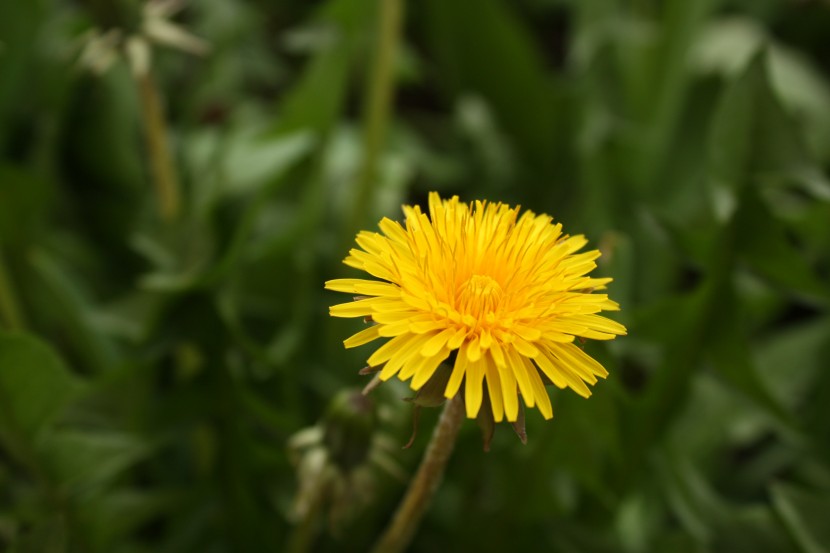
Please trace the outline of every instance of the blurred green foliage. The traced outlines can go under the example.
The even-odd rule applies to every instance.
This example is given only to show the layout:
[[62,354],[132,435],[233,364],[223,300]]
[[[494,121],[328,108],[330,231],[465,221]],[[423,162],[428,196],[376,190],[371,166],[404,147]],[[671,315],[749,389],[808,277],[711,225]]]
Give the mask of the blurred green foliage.
[[[0,549],[16,552],[272,552],[306,541],[316,550],[365,551],[388,519],[405,483],[378,468],[370,504],[333,532],[318,511],[299,523],[290,511],[299,486],[287,445],[290,437],[321,418],[338,390],[361,385],[366,350],[344,351],[341,341],[356,330],[354,322],[329,320],[326,307],[338,300],[321,288],[324,280],[351,274],[340,262],[356,229],[383,216],[398,217],[400,203],[421,202],[429,191],[517,203],[560,219],[571,234],[584,232],[604,253],[598,273],[616,278],[610,289],[630,336],[588,348],[612,373],[589,400],[552,390],[556,418],[527,417],[529,444],[523,447],[506,425],[484,455],[476,425],[467,423],[441,489],[412,547],[412,551],[709,552],[830,552],[827,518],[830,507],[830,106],[830,5],[818,0],[427,0],[407,3],[401,48],[394,61],[395,97],[367,203],[355,205],[364,147],[363,120],[378,24],[377,0],[290,1],[204,0],[192,3],[175,21],[213,45],[203,58],[154,49],[153,71],[161,88],[184,199],[183,215],[172,224],[157,216],[136,88],[123,60],[99,77],[77,67],[83,39],[91,28],[137,28],[138,1],[6,0],[0,4],[0,324]],[[407,442],[411,409],[405,384],[388,383],[375,392],[382,414],[373,424],[393,445]],[[411,473],[435,414],[425,411],[413,449],[390,454]]]

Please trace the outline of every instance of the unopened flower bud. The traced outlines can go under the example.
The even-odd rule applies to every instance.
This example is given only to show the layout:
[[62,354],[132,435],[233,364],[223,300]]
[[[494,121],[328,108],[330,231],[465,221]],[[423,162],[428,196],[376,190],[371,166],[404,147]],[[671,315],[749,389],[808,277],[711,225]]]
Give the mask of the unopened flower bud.
[[349,473],[355,468],[366,460],[368,456],[376,423],[376,416],[374,403],[370,398],[355,390],[344,390],[333,399],[322,422],[324,434],[323,443],[335,465],[345,473]]

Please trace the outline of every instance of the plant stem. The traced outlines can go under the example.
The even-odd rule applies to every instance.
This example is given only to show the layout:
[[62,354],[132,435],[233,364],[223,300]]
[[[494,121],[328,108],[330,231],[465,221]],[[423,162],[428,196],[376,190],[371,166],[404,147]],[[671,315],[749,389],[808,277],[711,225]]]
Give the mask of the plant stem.
[[367,206],[371,200],[377,180],[378,164],[388,125],[391,101],[394,89],[394,64],[399,45],[404,11],[404,0],[379,0],[379,21],[375,55],[368,85],[363,138],[363,157],[356,191],[352,217],[347,235],[350,239],[353,233],[362,227],[367,213]]
[[150,160],[152,176],[161,216],[166,221],[174,221],[179,215],[181,201],[179,185],[176,171],[170,151],[167,125],[164,117],[160,94],[151,72],[144,72],[136,77],[141,103],[147,149]]
[[311,550],[316,536],[316,527],[324,502],[325,488],[328,483],[328,478],[323,476],[323,481],[316,487],[311,503],[301,519],[296,526],[288,544],[287,549],[288,553],[305,553]]
[[441,481],[448,460],[451,454],[461,425],[464,419],[464,405],[460,396],[456,396],[446,404],[423,458],[421,464],[391,522],[374,546],[373,553],[398,553],[403,551],[411,541],[428,506]]
[[26,325],[16,299],[10,275],[7,270],[3,256],[0,250],[0,318],[4,323],[6,327],[12,330],[24,330]]

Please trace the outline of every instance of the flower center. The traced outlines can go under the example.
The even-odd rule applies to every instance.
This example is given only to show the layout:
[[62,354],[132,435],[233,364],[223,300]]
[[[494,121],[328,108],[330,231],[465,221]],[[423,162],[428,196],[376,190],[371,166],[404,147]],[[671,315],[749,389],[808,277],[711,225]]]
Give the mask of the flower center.
[[460,311],[478,318],[491,312],[495,311],[501,301],[503,294],[502,289],[498,282],[489,276],[476,274],[472,276],[461,285],[458,291],[456,308]]

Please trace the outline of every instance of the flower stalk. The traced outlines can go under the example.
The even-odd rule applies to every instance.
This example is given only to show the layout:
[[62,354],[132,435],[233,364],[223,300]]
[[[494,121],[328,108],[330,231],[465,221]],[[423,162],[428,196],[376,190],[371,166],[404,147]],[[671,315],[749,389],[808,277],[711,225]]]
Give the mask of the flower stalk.
[[138,90],[148,156],[150,160],[151,174],[161,217],[168,222],[174,222],[180,214],[181,200],[179,183],[168,140],[168,128],[164,115],[161,96],[153,76],[151,60],[154,45],[162,45],[196,55],[204,55],[210,51],[210,45],[184,28],[172,22],[170,18],[184,7],[185,0],[148,0],[142,3],[131,2],[124,16],[133,24],[125,25],[133,31],[125,36],[121,28],[115,27],[103,32],[94,29],[89,31],[79,61],[80,65],[99,75],[103,74],[118,60],[122,58],[128,62]]
[[361,227],[366,214],[365,207],[370,204],[377,178],[379,160],[381,151],[386,135],[390,113],[390,107],[394,89],[394,63],[399,47],[404,11],[404,0],[379,0],[379,20],[377,41],[375,47],[375,55],[369,78],[365,116],[363,143],[363,157],[358,180],[352,218],[347,235],[351,236],[352,232]]
[[178,218],[181,204],[180,189],[177,175],[170,151],[167,126],[164,116],[160,94],[156,83],[150,71],[144,71],[135,75],[136,82],[139,93],[147,150],[151,166],[151,172],[160,213],[165,221],[172,222]]
[[442,479],[445,468],[453,450],[460,427],[464,419],[464,402],[459,395],[447,402],[434,431],[417,473],[413,479],[391,522],[374,546],[373,553],[398,553],[404,551],[413,538],[423,516]]
[[314,492],[312,499],[308,508],[295,528],[288,543],[287,550],[290,553],[305,553],[311,550],[316,536],[316,528],[323,505],[325,492],[325,486],[321,484]]

